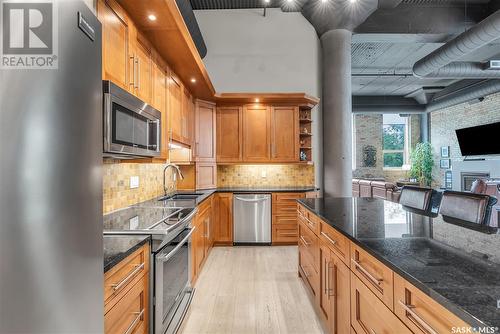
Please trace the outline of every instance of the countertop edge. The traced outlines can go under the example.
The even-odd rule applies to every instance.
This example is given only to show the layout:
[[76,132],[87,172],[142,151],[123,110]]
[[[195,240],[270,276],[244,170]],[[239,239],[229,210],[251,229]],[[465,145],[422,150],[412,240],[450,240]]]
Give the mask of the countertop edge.
[[[151,236],[147,236],[145,235],[143,240],[137,242],[134,246],[130,247],[127,251],[122,252],[111,258],[113,259],[106,264],[104,264],[104,273],[108,272],[111,269],[121,262],[124,259],[142,246],[151,240]],[[127,235],[125,235],[108,235],[104,237],[123,237]],[[137,236],[139,235],[135,235],[133,236]]]
[[285,188],[287,187],[279,188],[271,188],[273,187],[268,188],[262,187],[263,188],[256,187],[255,189],[242,187],[240,188],[236,187],[232,188],[223,188],[225,187],[218,188],[199,190],[195,190],[201,192],[206,192],[201,198],[197,200],[197,205],[199,205],[213,194],[216,193],[272,193],[287,192],[294,193],[317,191],[321,189],[315,186],[305,186],[303,187],[295,187]]
[[[367,247],[358,240],[342,230],[330,225],[330,226],[353,242],[392,270],[400,276],[408,281],[443,307],[471,326],[490,326],[490,325],[477,318],[465,310],[460,306],[451,301],[423,283],[408,273],[398,267],[379,253]],[[304,206],[322,220],[329,221],[329,219],[317,213],[315,209],[308,205],[302,198],[296,201]]]

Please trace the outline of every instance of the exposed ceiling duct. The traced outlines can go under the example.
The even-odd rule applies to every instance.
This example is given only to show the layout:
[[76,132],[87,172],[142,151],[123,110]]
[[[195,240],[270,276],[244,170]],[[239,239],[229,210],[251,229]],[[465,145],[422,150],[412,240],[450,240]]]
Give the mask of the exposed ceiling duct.
[[414,99],[395,96],[353,96],[352,101],[352,109],[353,113],[362,113],[366,114],[371,113],[383,113],[406,114],[413,114],[426,113],[425,105],[418,104]]
[[415,76],[425,78],[429,77],[436,78],[500,78],[500,72],[482,69],[482,64],[478,63],[455,63],[463,57],[491,43],[500,38],[500,11],[497,11],[476,25],[460,35],[415,63],[413,70]]
[[186,0],[176,0],[176,3],[187,27],[194,42],[199,54],[202,59],[206,56],[207,52],[207,48],[203,37],[193,11],[190,1]]
[[463,103],[482,98],[484,97],[500,91],[500,80],[484,80],[472,84],[466,88],[459,89],[453,92],[447,94],[443,96],[438,96],[429,103],[426,108],[426,112],[431,112]]

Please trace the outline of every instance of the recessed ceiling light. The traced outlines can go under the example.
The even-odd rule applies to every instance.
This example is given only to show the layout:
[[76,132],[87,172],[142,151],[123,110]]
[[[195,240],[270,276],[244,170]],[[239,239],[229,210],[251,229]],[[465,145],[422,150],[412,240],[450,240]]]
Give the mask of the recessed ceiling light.
[[149,16],[148,14],[148,19],[151,21],[155,21],[157,18],[155,15],[151,14]]
[[196,78],[191,78],[190,82],[191,81],[193,83],[197,82],[196,81]]

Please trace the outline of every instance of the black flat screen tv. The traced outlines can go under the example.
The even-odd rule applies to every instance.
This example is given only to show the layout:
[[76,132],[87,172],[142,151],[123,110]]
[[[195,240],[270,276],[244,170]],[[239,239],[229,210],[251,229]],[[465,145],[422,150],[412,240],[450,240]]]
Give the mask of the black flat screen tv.
[[456,133],[462,156],[492,155],[500,155],[500,122],[473,127],[458,129],[457,128]]

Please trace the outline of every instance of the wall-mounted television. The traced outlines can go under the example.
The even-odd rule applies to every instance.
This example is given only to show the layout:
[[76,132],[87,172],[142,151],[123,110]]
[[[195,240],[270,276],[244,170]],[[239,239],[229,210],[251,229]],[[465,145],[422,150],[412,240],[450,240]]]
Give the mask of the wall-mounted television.
[[493,123],[479,126],[457,129],[456,133],[462,156],[492,155],[500,155],[500,122]]

